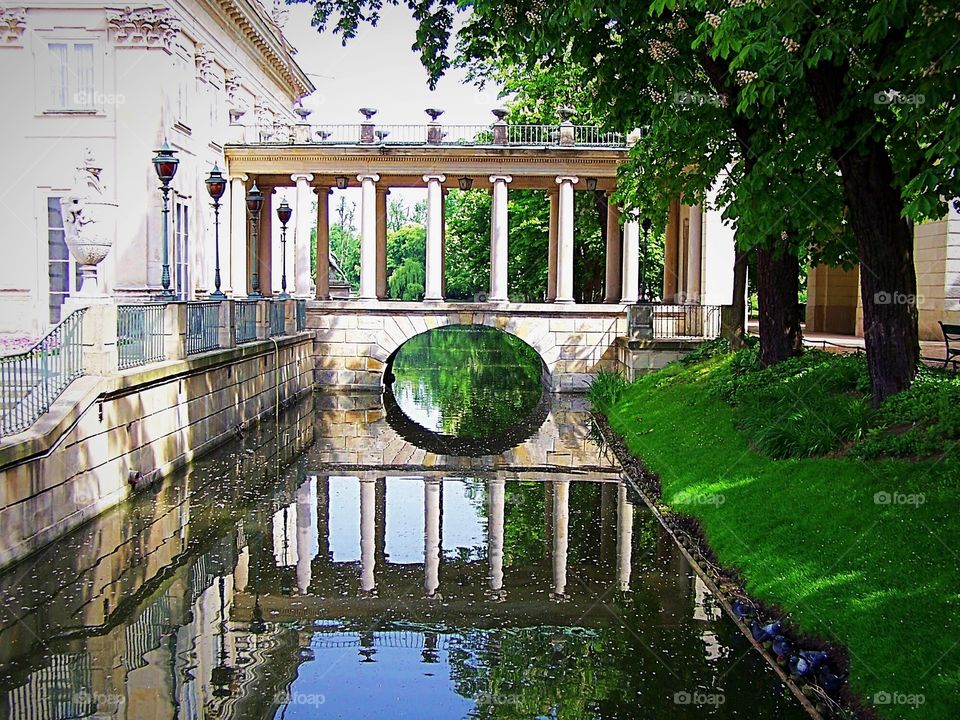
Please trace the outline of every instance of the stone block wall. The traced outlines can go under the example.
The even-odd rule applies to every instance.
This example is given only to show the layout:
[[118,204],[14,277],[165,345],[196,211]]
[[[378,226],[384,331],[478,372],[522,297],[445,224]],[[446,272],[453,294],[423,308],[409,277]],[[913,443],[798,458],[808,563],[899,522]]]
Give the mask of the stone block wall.
[[[180,361],[164,363],[103,378],[83,378],[83,397],[71,397],[72,386],[61,400],[76,408],[72,422],[54,428],[44,437],[36,437],[45,430],[39,423],[30,436],[0,448],[0,566],[16,561],[127,498],[131,494],[130,473],[141,473],[147,481],[165,476],[211,448],[236,435],[238,425],[249,423],[298,397],[312,389],[314,369],[311,337],[301,335],[278,341],[278,352],[272,342],[261,342]],[[24,456],[23,448],[35,449],[44,444],[44,450]]]
[[617,371],[623,375],[629,383],[641,376],[662,368],[671,362],[678,360],[687,353],[697,348],[704,341],[696,340],[643,340],[619,338],[616,345],[617,359]]
[[509,305],[480,309],[472,305],[387,302],[352,301],[312,302],[308,308],[307,327],[316,331],[316,379],[318,385],[326,388],[378,390],[381,386],[383,372],[392,354],[410,338],[434,328],[455,324],[491,326],[519,337],[534,348],[544,362],[550,389],[557,392],[584,391],[598,369],[614,370],[617,364],[615,340],[627,332],[626,314],[621,306],[533,304]]

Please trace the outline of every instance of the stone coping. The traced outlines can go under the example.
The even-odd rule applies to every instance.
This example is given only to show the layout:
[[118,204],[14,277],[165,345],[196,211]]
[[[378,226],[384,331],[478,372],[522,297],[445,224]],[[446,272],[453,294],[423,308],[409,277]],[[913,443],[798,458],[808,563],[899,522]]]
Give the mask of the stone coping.
[[[20,433],[0,438],[0,473],[10,466],[49,452],[68,432],[84,413],[98,398],[122,396],[146,386],[197,373],[238,361],[274,352],[273,340],[264,339],[230,348],[214,350],[190,356],[185,359],[153,363],[148,366],[124,370],[108,376],[83,376],[74,381],[52,405],[49,411],[43,415],[27,430]],[[303,342],[313,342],[313,331],[301,331],[294,335],[275,338],[278,347],[287,347]]]
[[654,338],[644,339],[630,338],[621,336],[616,338],[616,345],[631,350],[655,350],[659,351],[670,350],[686,351],[694,349],[709,340],[706,338],[668,338],[658,339]]
[[625,314],[630,304],[525,303],[479,303],[450,301],[418,302],[411,302],[388,300],[372,300],[351,299],[347,300],[307,300],[307,310],[328,310],[342,312],[402,313],[423,315],[438,314],[459,314],[469,312],[477,313],[552,316],[587,315],[618,316]]

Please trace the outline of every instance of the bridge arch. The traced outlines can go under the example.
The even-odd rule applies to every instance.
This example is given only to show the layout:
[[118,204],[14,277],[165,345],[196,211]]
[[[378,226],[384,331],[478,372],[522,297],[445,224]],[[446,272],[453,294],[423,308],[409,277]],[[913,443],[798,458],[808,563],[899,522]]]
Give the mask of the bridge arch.
[[319,385],[347,389],[379,389],[390,357],[410,339],[429,330],[450,325],[481,325],[495,328],[521,339],[538,353],[546,370],[548,388],[555,392],[585,390],[594,374],[601,369],[614,370],[617,365],[616,337],[626,335],[626,314],[620,306],[535,304],[486,306],[447,303],[369,302],[352,300],[311,303],[308,309],[308,328],[315,330],[316,379]]

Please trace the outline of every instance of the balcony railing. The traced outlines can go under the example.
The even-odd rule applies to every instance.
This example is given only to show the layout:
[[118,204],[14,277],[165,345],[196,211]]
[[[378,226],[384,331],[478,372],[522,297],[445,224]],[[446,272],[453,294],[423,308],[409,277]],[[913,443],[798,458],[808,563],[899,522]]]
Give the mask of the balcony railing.
[[256,326],[257,312],[257,301],[252,300],[250,301],[234,301],[234,336],[236,344],[242,344],[251,342],[257,340],[257,330]]
[[669,304],[641,303],[630,306],[628,314],[628,334],[632,338],[675,340],[697,339],[710,340],[720,335],[722,306],[691,304]]
[[205,301],[199,302],[187,303],[187,318],[186,351],[187,355],[211,351],[220,348],[219,333],[220,303],[216,301]]
[[117,321],[119,369],[127,369],[165,360],[164,342],[165,330],[165,303],[145,303],[143,304],[119,305],[117,309],[118,314]]
[[275,300],[270,303],[269,310],[269,319],[270,337],[281,336],[285,334],[285,301],[279,300]]
[[0,357],[0,436],[20,432],[30,427],[40,416],[46,412],[72,381],[84,374],[83,353],[83,318],[86,310],[82,309],[74,312],[65,318],[31,348],[24,352]]
[[295,306],[296,312],[296,330],[299,332],[305,330],[306,326],[306,300],[298,299]]
[[494,125],[442,125],[438,127],[438,135],[428,139],[428,125],[374,125],[363,138],[363,126],[359,124],[325,125],[290,125],[282,124],[233,125],[240,144],[272,144],[281,145],[296,144],[334,146],[494,146],[546,147],[557,146],[592,148],[624,149],[629,145],[625,134],[594,126],[566,126],[564,133],[559,125],[544,125],[524,124],[499,126],[503,135],[498,135]]

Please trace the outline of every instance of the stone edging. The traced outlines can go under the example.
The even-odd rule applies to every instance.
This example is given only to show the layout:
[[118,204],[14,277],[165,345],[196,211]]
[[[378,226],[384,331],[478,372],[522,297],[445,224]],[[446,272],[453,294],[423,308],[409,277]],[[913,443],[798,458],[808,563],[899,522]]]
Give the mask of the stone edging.
[[[710,572],[690,553],[693,548],[705,563],[712,564],[713,553],[702,536],[696,538],[699,528],[692,535],[678,525],[671,516],[665,515],[655,500],[660,494],[660,480],[648,470],[641,460],[630,454],[620,435],[613,430],[605,416],[598,413],[591,413],[600,440],[612,451],[624,475],[633,488],[674,541],[686,560],[717,599],[727,615],[793,694],[807,713],[816,720],[825,720],[825,716],[820,712],[790,675],[763,646],[753,638],[750,627],[733,613],[729,590],[735,587],[739,596],[748,597],[739,583],[726,574]],[[875,713],[867,712],[851,714],[850,717],[875,718]],[[852,712],[833,701],[836,706],[835,711]],[[683,533],[689,540],[686,544],[677,533]],[[720,567],[714,566],[711,570],[720,571]],[[720,583],[727,589],[721,591]]]

